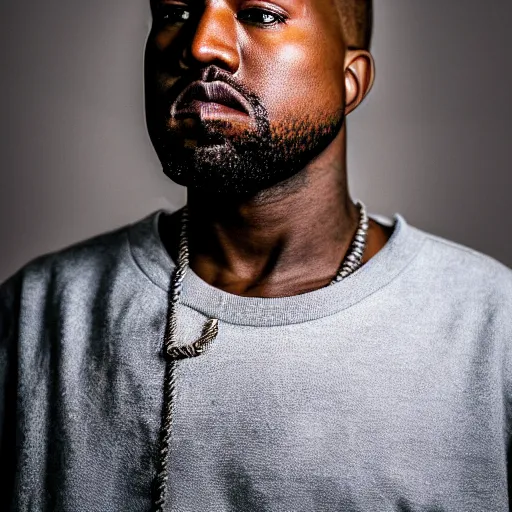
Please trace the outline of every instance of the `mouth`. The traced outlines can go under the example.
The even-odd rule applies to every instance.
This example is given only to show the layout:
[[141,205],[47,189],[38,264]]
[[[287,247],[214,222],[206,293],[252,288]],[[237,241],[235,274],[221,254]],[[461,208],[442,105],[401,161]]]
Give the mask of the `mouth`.
[[196,116],[201,117],[205,115],[222,115],[251,116],[252,109],[248,101],[239,93],[230,86],[223,82],[217,81],[209,82],[197,81],[190,84],[181,92],[173,103],[171,110],[171,116],[177,119],[189,116]]

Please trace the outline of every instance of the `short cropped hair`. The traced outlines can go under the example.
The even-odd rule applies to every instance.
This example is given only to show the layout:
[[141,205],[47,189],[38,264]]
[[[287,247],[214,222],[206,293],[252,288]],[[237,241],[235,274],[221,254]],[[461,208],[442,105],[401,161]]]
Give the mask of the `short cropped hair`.
[[352,49],[360,49],[369,50],[371,42],[373,22],[373,4],[372,0],[335,0],[341,18],[347,46]]

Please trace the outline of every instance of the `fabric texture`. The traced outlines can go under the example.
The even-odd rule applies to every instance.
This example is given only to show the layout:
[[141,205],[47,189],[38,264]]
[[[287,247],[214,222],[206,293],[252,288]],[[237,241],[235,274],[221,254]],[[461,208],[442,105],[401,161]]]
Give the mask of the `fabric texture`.
[[[387,221],[395,226],[390,240],[370,261],[340,283],[295,297],[253,298],[234,296],[209,285],[188,269],[178,310],[179,339],[185,344],[197,339],[207,317],[219,318],[219,336],[203,355],[178,362],[174,421],[171,439],[168,511],[176,512],[394,512],[509,512],[508,483],[512,393],[512,271],[491,257],[415,228],[398,213]],[[133,224],[39,258],[26,265],[0,287],[0,413],[1,509],[19,512],[62,512],[149,511],[156,464],[163,391],[164,362],[161,353],[167,307],[167,292],[174,265],[158,236],[158,218],[169,213],[161,210]]]

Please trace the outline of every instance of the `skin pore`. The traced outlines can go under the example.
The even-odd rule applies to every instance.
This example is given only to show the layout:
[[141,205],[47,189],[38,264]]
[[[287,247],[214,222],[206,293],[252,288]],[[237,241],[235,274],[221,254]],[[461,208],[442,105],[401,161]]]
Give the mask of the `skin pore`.
[[[345,0],[337,4],[329,0],[187,0],[156,0],[152,5],[154,24],[146,49],[146,108],[149,133],[167,176],[188,189],[190,266],[204,281],[227,292],[245,296],[276,297],[300,294],[328,285],[335,274],[357,228],[358,212],[348,193],[346,162],[346,116],[360,104],[372,86],[374,74],[373,60],[368,51],[351,47],[339,10]],[[199,116],[179,117],[177,108],[187,86],[196,81],[210,82],[222,81],[246,99],[247,115],[222,116],[211,102],[201,104]],[[179,215],[161,216],[160,235],[171,256],[176,261],[179,232]],[[370,220],[367,247],[363,256],[363,264],[377,253],[388,240],[392,230]]]

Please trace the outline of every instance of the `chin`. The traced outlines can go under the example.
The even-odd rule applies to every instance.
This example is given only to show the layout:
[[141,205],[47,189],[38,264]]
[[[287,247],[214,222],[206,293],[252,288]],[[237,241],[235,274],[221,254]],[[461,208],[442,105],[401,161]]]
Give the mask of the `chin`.
[[247,155],[241,155],[235,152],[227,150],[225,144],[195,148],[193,159],[180,158],[162,161],[164,173],[173,181],[196,193],[226,197],[238,200],[249,199],[274,189],[282,191],[289,190],[291,182],[304,184],[304,180],[293,180],[300,175],[306,163],[301,161],[282,163],[258,159],[252,152]]
[[162,130],[152,140],[163,167],[164,173],[173,181],[192,190],[202,191],[209,194],[252,197],[270,189],[275,189],[281,194],[290,189],[287,183],[304,183],[292,178],[304,170],[310,161],[323,151],[334,139],[341,125],[308,125],[301,131],[302,135],[298,136],[295,129],[298,126],[304,128],[301,124],[288,123],[277,127],[262,129],[255,132],[245,131],[234,136],[227,136],[218,123],[205,123],[205,130],[194,134],[188,133],[195,138],[187,140],[183,133],[175,133],[173,137],[171,132]]

